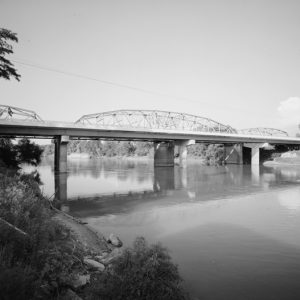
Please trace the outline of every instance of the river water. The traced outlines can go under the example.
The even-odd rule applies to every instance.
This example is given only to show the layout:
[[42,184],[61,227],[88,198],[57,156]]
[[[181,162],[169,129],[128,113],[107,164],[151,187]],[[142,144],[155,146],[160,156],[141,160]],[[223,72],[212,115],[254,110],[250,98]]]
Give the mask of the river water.
[[228,166],[214,167],[191,163],[185,168],[153,168],[153,162],[143,162],[108,160],[74,160],[68,162],[69,173],[54,177],[53,161],[45,160],[39,167],[44,193],[51,196],[56,188],[59,198],[64,199],[61,208],[73,215],[85,220],[95,229],[105,234],[116,233],[129,246],[137,236],[144,236],[151,243],[160,242],[169,249],[174,262],[178,264],[185,285],[191,295],[197,299],[300,299],[300,167],[275,168],[243,166]]

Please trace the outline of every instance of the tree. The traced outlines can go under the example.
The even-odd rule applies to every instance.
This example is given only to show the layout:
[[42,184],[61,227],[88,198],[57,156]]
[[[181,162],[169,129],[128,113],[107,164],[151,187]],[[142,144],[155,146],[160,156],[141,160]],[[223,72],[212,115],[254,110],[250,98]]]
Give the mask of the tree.
[[19,168],[21,163],[27,163],[36,166],[40,163],[43,150],[37,145],[31,142],[26,138],[19,140],[17,144],[13,144],[10,138],[0,138],[0,165],[3,164],[8,167]]
[[8,29],[0,28],[0,77],[4,77],[2,78],[9,80],[11,76],[12,77],[19,81],[21,76],[17,73],[17,71],[14,67],[14,66],[9,60],[5,58],[6,55],[11,54],[13,53],[12,46],[6,41],[18,42],[18,39],[16,34],[9,30]]

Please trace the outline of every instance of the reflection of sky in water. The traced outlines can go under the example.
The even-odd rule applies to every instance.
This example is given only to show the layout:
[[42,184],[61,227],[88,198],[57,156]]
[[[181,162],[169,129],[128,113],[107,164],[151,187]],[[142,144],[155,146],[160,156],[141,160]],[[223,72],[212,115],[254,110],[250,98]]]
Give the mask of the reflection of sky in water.
[[[185,202],[181,203],[183,195],[176,192],[172,195],[173,205],[165,197],[158,202],[142,203],[136,205],[132,211],[115,215],[110,214],[100,217],[93,217],[87,218],[88,222],[95,228],[100,228],[107,233],[113,231],[125,236],[125,240],[133,240],[137,232],[139,232],[154,240],[163,240],[169,236],[182,234],[182,232],[208,224],[229,224],[246,228],[273,239],[286,243],[292,244],[300,248],[300,218],[289,219],[289,211],[282,210],[282,206],[280,195],[287,192],[295,204],[300,196],[300,189],[297,188],[290,191],[286,190],[280,193],[276,192],[271,192],[245,196],[239,196],[232,199],[207,201],[203,202]],[[279,201],[273,201],[279,198]],[[128,228],[132,229],[128,232]]]
[[278,192],[277,194],[278,200],[280,204],[281,205],[289,210],[300,213],[300,194],[298,189],[291,189],[293,190],[289,190]]

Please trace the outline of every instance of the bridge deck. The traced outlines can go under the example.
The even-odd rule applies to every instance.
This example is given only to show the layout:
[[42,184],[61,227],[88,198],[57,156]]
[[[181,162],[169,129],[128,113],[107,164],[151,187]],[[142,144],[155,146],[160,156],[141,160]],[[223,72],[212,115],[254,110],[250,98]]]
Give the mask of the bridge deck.
[[57,136],[70,136],[70,138],[103,139],[130,140],[166,141],[171,140],[195,140],[199,142],[226,143],[264,143],[266,142],[276,144],[295,144],[300,145],[300,138],[292,137],[261,136],[245,134],[214,133],[190,131],[164,130],[150,129],[141,128],[135,129],[131,128],[109,127],[104,127],[70,123],[49,121],[42,122],[32,121],[0,120],[0,136],[33,136],[37,137],[41,136],[46,137],[53,138]]

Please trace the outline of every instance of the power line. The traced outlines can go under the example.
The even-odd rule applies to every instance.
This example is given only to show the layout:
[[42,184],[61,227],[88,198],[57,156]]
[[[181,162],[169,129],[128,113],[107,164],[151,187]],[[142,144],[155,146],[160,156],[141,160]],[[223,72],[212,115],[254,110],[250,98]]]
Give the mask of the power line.
[[[53,72],[69,76],[71,76],[83,79],[90,80],[94,81],[113,86],[129,89],[144,93],[165,97],[172,98],[180,100],[186,100],[194,102],[197,100],[193,100],[188,98],[175,96],[162,93],[145,89],[132,86],[118,83],[110,81],[100,79],[84,75],[71,72],[67,71],[60,70],[53,68],[39,65],[31,63],[27,63],[16,60],[10,60],[12,61],[19,64],[51,72]],[[203,103],[209,104],[211,103],[205,102],[200,102]]]
[[[155,91],[150,90],[132,86],[110,81],[100,79],[84,75],[67,71],[60,70],[55,68],[40,65],[33,63],[29,63],[11,59],[15,63],[34,68],[50,72],[53,72],[65,75],[93,81],[112,86],[122,88],[128,89],[136,91],[147,94],[174,99],[181,101],[186,101],[194,103],[199,103],[211,106],[213,106],[210,102],[200,101],[193,99],[185,97],[180,97],[172,95],[162,93]],[[228,110],[234,110],[238,111],[249,112],[249,109],[245,109],[229,106],[231,105],[223,105],[220,103],[218,103],[218,107],[222,107]]]

